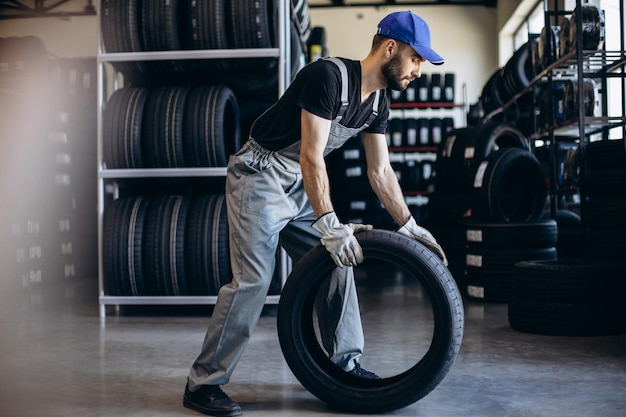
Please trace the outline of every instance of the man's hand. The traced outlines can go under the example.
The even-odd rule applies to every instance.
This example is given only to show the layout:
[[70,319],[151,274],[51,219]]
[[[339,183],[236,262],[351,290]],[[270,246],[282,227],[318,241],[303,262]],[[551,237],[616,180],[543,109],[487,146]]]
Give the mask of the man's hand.
[[363,252],[357,240],[354,236],[354,232],[370,230],[374,227],[372,225],[352,224],[341,224],[334,211],[323,215],[311,226],[322,235],[321,242],[323,244],[333,260],[338,267],[349,266],[355,266],[363,261]]
[[412,215],[407,222],[398,230],[399,233],[417,240],[440,257],[444,265],[447,266],[448,262],[444,252],[441,246],[437,242],[430,232],[416,223],[416,222]]

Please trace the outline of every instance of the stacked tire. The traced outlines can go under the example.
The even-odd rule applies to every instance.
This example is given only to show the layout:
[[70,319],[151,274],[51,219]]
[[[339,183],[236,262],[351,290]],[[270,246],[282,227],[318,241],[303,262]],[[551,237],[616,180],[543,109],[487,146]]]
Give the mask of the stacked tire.
[[103,225],[104,274],[106,289],[111,296],[207,296],[216,295],[220,287],[230,282],[232,275],[229,259],[228,227],[225,198],[222,194],[172,195],[159,194],[121,197],[113,201],[106,210]]
[[[129,0],[104,0],[101,6],[101,23],[104,49],[107,53],[192,50],[216,50],[278,47],[278,0],[218,0],[206,1],[184,0],[157,0],[151,1]],[[275,100],[278,88],[278,60],[274,57],[254,58],[204,59],[188,60],[169,59],[149,61],[126,61],[113,63],[115,69],[123,74],[126,85],[143,86],[182,84],[192,80],[205,80],[210,77],[215,83],[225,83],[238,93],[260,96],[270,95],[269,100]],[[288,54],[294,76],[304,63],[308,39],[311,34],[308,2],[300,0],[286,12],[292,15],[290,30],[291,49]]]
[[512,279],[513,293],[508,308],[508,320],[513,329],[527,333],[562,336],[599,336],[623,333],[626,329],[626,318],[622,307],[623,293],[626,288],[626,262],[586,259],[552,261],[524,261],[515,265]]
[[465,274],[465,238],[464,234],[466,221],[472,214],[475,204],[480,201],[475,196],[479,191],[473,185],[477,170],[481,163],[493,153],[499,150],[511,148],[529,150],[529,143],[522,133],[510,124],[494,121],[478,127],[468,127],[449,130],[438,148],[435,165],[434,192],[429,197],[427,208],[427,225],[444,249],[449,261],[449,267],[455,277],[459,286],[463,288],[462,278]]
[[586,147],[585,155],[586,167],[582,182],[581,190],[586,199],[582,219],[586,229],[587,256],[594,259],[617,260],[623,260],[626,252],[626,152],[624,139],[619,140],[603,140],[589,143]]
[[108,168],[126,169],[143,168],[216,167],[226,166],[228,156],[240,148],[241,141],[239,108],[235,95],[228,87],[221,85],[207,86],[142,88],[144,87],[125,87],[114,92],[106,105],[103,128],[104,158]]
[[577,259],[561,259],[554,261],[520,262],[514,266],[512,282],[513,292],[509,306],[508,317],[511,328],[523,332],[548,335],[581,336],[599,336],[626,332],[626,316],[621,308],[622,295],[626,287],[626,263],[622,262],[626,247],[626,187],[626,152],[623,139],[591,142],[585,146],[584,169],[580,180],[581,188],[582,223],[586,238],[580,242],[583,247]]
[[494,152],[477,168],[474,180],[474,202],[469,220],[466,227],[465,273],[464,278],[468,297],[484,301],[507,302],[511,294],[511,274],[513,267],[517,262],[525,260],[547,260],[556,259],[557,255],[556,246],[558,233],[556,220],[540,220],[545,208],[547,192],[542,168],[534,155],[526,150],[518,148],[504,148]]
[[[154,59],[111,60],[112,68],[123,75],[123,86],[112,93],[106,102],[102,126],[103,159],[105,169],[179,169],[168,176],[147,174],[144,179],[134,175],[116,179],[116,198],[105,201],[104,242],[105,284],[110,295],[139,296],[215,295],[220,287],[231,279],[228,257],[227,224],[223,192],[224,176],[189,177],[181,168],[211,168],[226,167],[229,156],[240,148],[242,131],[246,134],[251,124],[278,96],[279,57],[273,56],[248,57],[232,53],[232,58],[179,59],[179,53]],[[103,46],[106,53],[137,53],[153,51],[271,49],[279,47],[279,0],[153,0],[103,0],[100,10]],[[285,53],[290,62],[292,78],[304,64],[308,41],[311,35],[309,9],[307,0],[296,0],[286,9],[291,49]]]

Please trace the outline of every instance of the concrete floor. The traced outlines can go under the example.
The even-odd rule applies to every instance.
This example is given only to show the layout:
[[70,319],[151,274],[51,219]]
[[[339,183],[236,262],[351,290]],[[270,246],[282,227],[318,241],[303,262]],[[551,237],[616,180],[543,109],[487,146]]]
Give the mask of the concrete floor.
[[[3,298],[0,311],[0,416],[12,417],[125,416],[168,417],[201,415],[182,407],[182,395],[189,367],[200,350],[210,307],[147,307],[123,308],[117,313],[113,310],[104,321],[98,317],[97,291],[90,281],[22,292]],[[393,416],[471,416],[482,417],[525,416],[540,417],[557,416],[622,417],[626,415],[626,335],[582,338],[542,336],[517,332],[508,327],[507,305],[466,301],[464,338],[458,357],[451,370],[437,388],[418,402],[384,415]],[[277,336],[275,311],[271,308],[263,315],[242,359],[225,391],[242,406],[244,415],[250,417],[303,416],[351,416],[332,410],[303,388],[293,375],[282,356]],[[381,373],[392,370],[377,365],[377,354],[384,352],[400,357],[411,354],[405,338],[409,331],[398,324],[412,322],[398,318],[404,307],[389,300],[407,298],[406,288],[385,291],[385,298],[372,292],[360,294],[369,355],[364,356],[366,368]]]

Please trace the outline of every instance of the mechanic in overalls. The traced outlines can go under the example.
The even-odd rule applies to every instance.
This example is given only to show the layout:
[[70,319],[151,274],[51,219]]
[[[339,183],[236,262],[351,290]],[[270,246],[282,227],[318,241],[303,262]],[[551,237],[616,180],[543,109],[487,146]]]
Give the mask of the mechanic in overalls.
[[323,323],[322,342],[332,361],[345,371],[364,378],[378,378],[375,374],[361,368],[358,361],[363,351],[364,340],[352,267],[363,261],[363,254],[353,232],[372,229],[370,225],[342,224],[333,209],[324,157],[361,131],[371,186],[387,210],[400,227],[399,232],[427,243],[445,260],[445,255],[431,234],[417,224],[411,215],[390,162],[385,134],[389,110],[386,88],[403,91],[413,79],[420,76],[422,63],[427,60],[434,64],[442,64],[444,59],[431,49],[430,34],[427,22],[409,11],[390,13],[381,21],[370,52],[362,61],[334,58],[321,59],[304,67],[278,101],[254,122],[249,139],[229,161],[226,182],[230,253],[233,281],[220,289],[200,354],[191,367],[183,401],[185,407],[213,416],[235,416],[241,414],[241,408],[222,391],[219,386],[227,383],[251,336],[262,311],[274,272],[277,247],[281,244],[294,262],[321,241],[337,266],[327,284],[322,301],[316,304],[317,313]]

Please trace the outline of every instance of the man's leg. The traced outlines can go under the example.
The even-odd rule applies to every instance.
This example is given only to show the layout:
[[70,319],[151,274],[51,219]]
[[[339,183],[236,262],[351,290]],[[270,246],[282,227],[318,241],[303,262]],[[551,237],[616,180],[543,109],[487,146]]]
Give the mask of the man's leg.
[[290,204],[284,194],[284,180],[281,172],[273,169],[266,152],[255,149],[249,149],[231,158],[226,185],[226,194],[229,228],[230,259],[233,275],[232,282],[221,288],[212,314],[201,352],[192,367],[189,376],[189,386],[192,391],[203,385],[221,385],[227,383],[253,332],[264,305],[268,290],[274,273],[279,232],[291,217]]
[[[324,280],[316,299],[316,311],[318,318],[322,343],[333,363],[347,371],[352,370],[363,352],[364,340],[353,268],[349,267],[335,268],[331,273],[329,278]],[[280,234],[280,243],[295,263],[307,252],[307,251],[320,244],[320,236],[310,225],[315,221],[315,217],[308,216],[290,222]]]

